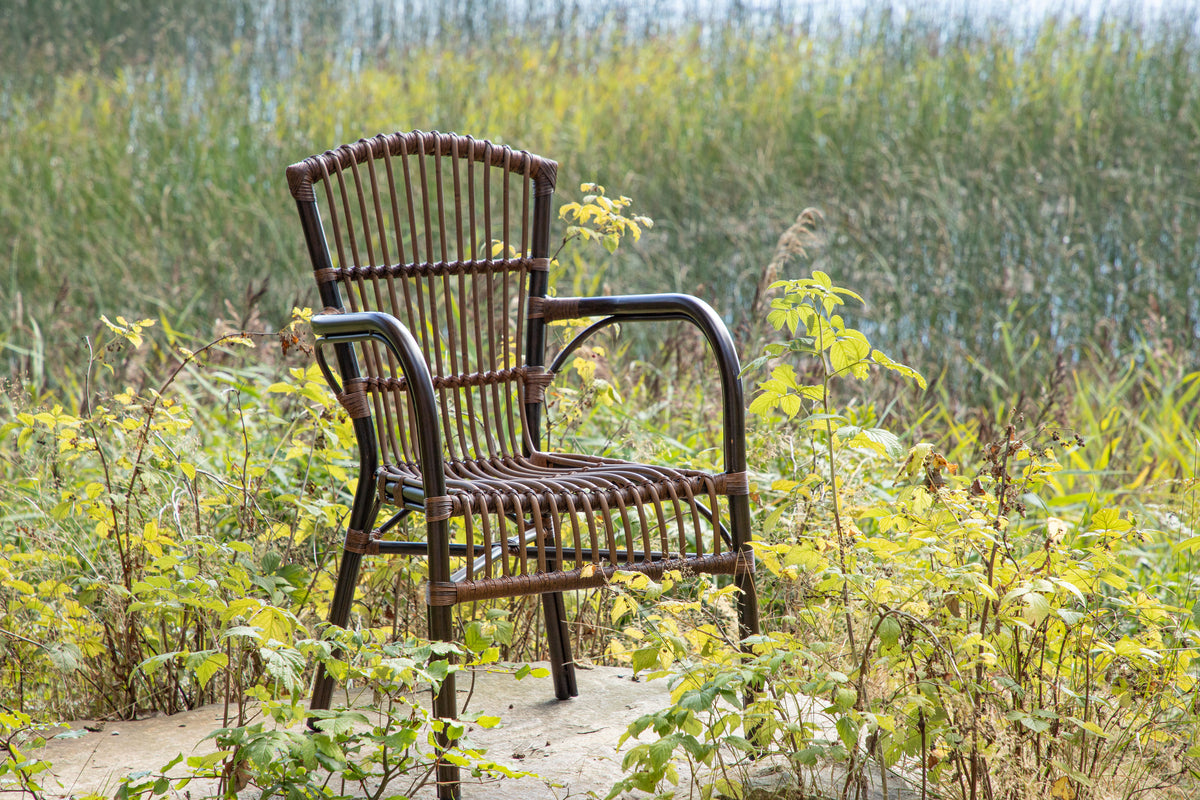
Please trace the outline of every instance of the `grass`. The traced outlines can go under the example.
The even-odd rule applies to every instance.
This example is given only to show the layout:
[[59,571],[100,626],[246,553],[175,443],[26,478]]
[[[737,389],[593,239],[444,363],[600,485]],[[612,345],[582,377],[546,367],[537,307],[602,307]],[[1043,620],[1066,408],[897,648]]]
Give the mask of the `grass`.
[[[27,374],[74,344],[77,321],[102,313],[163,314],[184,328],[206,332],[215,317],[240,323],[265,287],[259,306],[273,319],[308,294],[302,250],[281,173],[285,164],[358,135],[409,127],[450,129],[502,139],[560,160],[560,197],[571,200],[578,181],[595,179],[633,197],[659,223],[635,260],[609,270],[614,289],[685,288],[712,299],[731,320],[744,320],[776,240],[802,208],[824,211],[825,266],[870,298],[873,336],[930,374],[953,364],[946,378],[972,396],[987,383],[980,371],[960,368],[972,358],[1005,378],[1048,377],[1059,353],[1073,363],[1088,345],[1106,357],[1126,357],[1144,343],[1182,346],[1200,331],[1200,292],[1195,283],[1200,212],[1193,198],[1200,124],[1200,54],[1193,27],[1048,19],[1032,37],[960,22],[946,28],[882,13],[810,36],[802,26],[718,26],[621,37],[611,25],[592,39],[567,36],[557,45],[526,35],[499,49],[425,40],[348,63],[316,45],[303,55],[225,36],[204,60],[172,54],[165,45],[115,66],[111,56],[63,64],[40,80],[5,85],[0,124],[10,180],[0,189],[0,234],[8,244],[2,292],[14,310],[0,332],[9,374]],[[1027,370],[1003,372],[1017,353],[1032,353]]]

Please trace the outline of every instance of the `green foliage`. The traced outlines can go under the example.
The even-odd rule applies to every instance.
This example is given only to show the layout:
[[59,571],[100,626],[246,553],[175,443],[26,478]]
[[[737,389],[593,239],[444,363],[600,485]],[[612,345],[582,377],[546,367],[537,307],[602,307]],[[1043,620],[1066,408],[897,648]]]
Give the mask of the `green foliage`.
[[0,786],[15,784],[18,790],[35,796],[42,791],[38,776],[50,768],[50,763],[30,755],[30,751],[37,749],[45,743],[42,737],[32,734],[32,718],[26,714],[0,707]]
[[598,240],[610,254],[615,253],[623,236],[631,234],[635,242],[639,240],[643,228],[650,229],[654,222],[648,217],[640,215],[625,215],[633,201],[624,195],[614,199],[606,196],[604,187],[593,183],[580,184],[580,191],[585,193],[580,202],[569,202],[559,208],[559,217],[569,223],[565,231],[563,245],[576,238],[585,242]]
[[[849,293],[818,273],[773,302],[770,322],[792,334],[787,341],[770,346],[754,366],[772,368],[754,401],[767,422],[761,452],[774,454],[781,473],[758,490],[771,499],[755,549],[766,575],[758,581],[769,632],[738,644],[718,608],[723,590],[709,589],[690,603],[662,603],[627,626],[613,652],[641,671],[672,680],[672,705],[636,720],[627,733],[626,775],[609,796],[634,788],[673,797],[685,763],[701,797],[744,797],[749,763],[775,757],[810,779],[836,761],[849,776],[838,791],[850,797],[868,772],[895,769],[939,797],[1106,798],[1155,791],[1162,797],[1189,796],[1200,768],[1196,732],[1198,629],[1193,618],[1189,556],[1196,516],[1194,480],[1188,505],[1175,504],[1169,518],[1189,520],[1173,557],[1156,545],[1164,535],[1075,483],[1094,472],[1083,439],[1043,427],[1029,440],[1010,422],[993,441],[981,441],[966,425],[951,425],[946,438],[979,466],[962,472],[930,443],[919,443],[898,459],[887,448],[854,441],[872,420],[868,409],[834,411],[828,400],[833,376],[861,377],[872,366],[895,368],[833,314]],[[817,362],[797,369],[779,360],[801,355]],[[834,345],[848,340],[851,354],[834,357]],[[1143,569],[1150,552],[1161,552],[1150,572]]]
[[[785,357],[815,357],[819,363],[819,382],[802,384],[793,364],[785,362],[774,367],[750,406],[751,413],[764,414],[778,407],[789,419],[796,418],[806,402],[818,404],[822,414],[809,414],[800,424],[842,434],[837,438],[872,447],[882,444],[856,427],[852,432],[840,431],[845,419],[830,416],[828,399],[832,380],[847,376],[866,381],[872,366],[878,366],[914,380],[924,389],[927,383],[919,373],[873,348],[862,331],[847,327],[842,316],[834,312],[849,298],[861,303],[863,298],[848,289],[833,286],[828,274],[816,270],[811,278],[778,281],[770,285],[771,290],[783,289],[783,296],[771,300],[768,322],[777,330],[787,330],[792,336],[785,342],[765,345],[762,355],[744,367],[743,374]],[[881,431],[876,438],[887,438]],[[890,454],[899,455],[894,446]]]
[[[435,779],[437,764],[444,758],[476,777],[519,778],[533,774],[515,770],[486,758],[485,752],[471,744],[465,722],[489,729],[499,722],[498,718],[472,714],[456,724],[433,719],[427,708],[426,692],[436,690],[461,660],[467,668],[488,662],[490,639],[478,650],[459,651],[452,646],[412,640],[389,641],[385,631],[351,631],[330,628],[323,639],[300,639],[291,647],[272,641],[267,670],[273,679],[250,688],[247,699],[256,704],[255,718],[213,731],[208,737],[218,745],[216,753],[188,758],[185,776],[168,775],[183,759],[182,754],[155,772],[136,773],[124,778],[116,798],[151,798],[183,790],[195,779],[217,780],[219,796],[232,797],[249,788],[264,794],[298,798],[411,796]],[[306,665],[319,662],[344,685],[354,686],[353,696],[327,710],[311,712],[306,708]],[[431,733],[444,731],[457,739],[451,748],[439,749]],[[535,672],[527,668],[516,673],[518,678]],[[261,634],[254,629],[247,634],[261,641]]]
[[[311,374],[296,390],[322,410],[298,414],[280,404],[264,413],[241,403],[245,393],[269,400],[283,394],[264,392],[212,364],[237,357],[226,348],[251,342],[242,332],[225,335],[193,352],[176,342],[165,349],[176,362],[157,388],[127,388],[112,394],[99,389],[101,379],[119,374],[123,360],[144,357],[154,320],[103,319],[111,338],[97,342],[87,369],[82,408],[69,410],[58,404],[17,412],[0,434],[15,445],[11,479],[0,496],[4,517],[16,522],[14,534],[0,537],[0,649],[4,654],[0,685],[17,707],[42,713],[112,715],[126,719],[146,709],[167,712],[194,707],[251,684],[273,664],[260,650],[272,641],[290,643],[312,591],[327,592],[329,580],[293,562],[322,531],[338,525],[346,507],[338,492],[309,496],[315,484],[344,486],[345,474],[324,443],[346,439],[346,421],[331,413],[329,397],[313,398]],[[225,407],[194,406],[179,396],[175,383],[181,377],[198,377],[200,393],[225,394]],[[300,494],[262,493],[263,482],[303,488]],[[210,362],[209,379],[192,372],[202,361]],[[259,437],[277,439],[268,449],[251,443]],[[232,633],[256,631],[258,640]],[[213,434],[232,427],[232,437]]]
[[[0,771],[37,793],[36,775],[50,766],[26,755],[30,712],[46,718],[74,715],[129,717],[149,711],[170,712],[224,699],[226,712],[216,754],[175,759],[160,769],[126,776],[117,797],[152,797],[183,790],[198,777],[217,780],[229,796],[247,786],[292,797],[331,796],[334,776],[371,797],[390,796],[403,781],[409,793],[431,779],[438,759],[449,759],[476,776],[513,777],[524,775],[489,760],[454,723],[455,746],[442,752],[427,734],[451,724],[431,719],[423,693],[457,668],[495,664],[514,643],[514,622],[503,608],[484,608],[464,619],[466,650],[425,643],[377,617],[356,618],[362,627],[313,638],[333,584],[323,562],[347,511],[347,493],[354,489],[344,462],[353,440],[348,420],[329,394],[315,366],[291,369],[291,380],[269,383],[225,347],[253,342],[241,331],[194,350],[168,345],[176,362],[158,387],[104,393],[100,378],[122,374],[123,359],[161,355],[153,321],[102,320],[112,338],[96,343],[83,409],[68,410],[60,405],[17,412],[1,433],[20,458],[0,502],[5,518],[30,521],[0,536],[0,638],[2,695],[18,709],[0,706],[5,758]],[[315,731],[308,731],[305,701],[317,663],[357,692],[331,711],[313,713]],[[366,595],[382,591],[394,619],[402,586],[415,592],[419,573],[397,570],[386,562],[366,574]],[[305,350],[292,327],[269,338]],[[494,726],[497,718],[466,717],[477,726]],[[526,666],[513,669],[518,677],[546,672]]]

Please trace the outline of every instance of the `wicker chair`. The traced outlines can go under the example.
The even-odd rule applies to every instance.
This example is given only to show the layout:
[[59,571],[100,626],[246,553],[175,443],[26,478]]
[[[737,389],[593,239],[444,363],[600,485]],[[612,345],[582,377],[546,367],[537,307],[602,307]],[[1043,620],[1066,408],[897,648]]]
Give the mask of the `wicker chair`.
[[[428,558],[428,625],[431,638],[452,639],[451,607],[466,601],[541,594],[555,694],[561,700],[577,694],[562,591],[602,586],[619,569],[659,576],[666,570],[731,574],[740,588],[739,615],[742,636],[758,632],[745,458],[743,397],[737,355],[723,322],[705,302],[682,294],[577,298],[547,298],[551,209],[557,166],[553,161],[470,137],[412,131],[363,139],[290,166],[286,175],[297,204],[324,311],[312,318],[318,364],[354,422],[361,468],[329,620],[342,627],[347,623],[363,555],[400,553]],[[542,450],[540,416],[545,392],[557,370],[589,335],[615,322],[682,319],[698,327],[715,353],[723,402],[725,472],[717,474]],[[599,317],[545,366],[546,323],[581,317]],[[425,535],[419,542],[391,539],[396,521],[414,512],[424,515]],[[451,675],[433,701],[437,717],[455,718],[455,686]],[[438,769],[439,797],[458,796],[458,768],[444,762]],[[334,682],[322,672],[315,685],[311,707],[328,708]],[[375,525],[382,506],[394,507],[396,514]],[[325,360],[331,348],[338,375]]]

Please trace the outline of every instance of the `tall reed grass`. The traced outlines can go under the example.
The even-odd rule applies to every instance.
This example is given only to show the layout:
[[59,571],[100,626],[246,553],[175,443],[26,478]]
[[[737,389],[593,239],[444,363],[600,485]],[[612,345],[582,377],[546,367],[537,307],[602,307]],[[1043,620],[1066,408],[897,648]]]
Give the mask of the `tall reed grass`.
[[1194,365],[1192,342],[1200,332],[1200,212],[1194,181],[1200,170],[1200,49],[1194,24],[1159,25],[1049,18],[1031,38],[995,25],[935,24],[884,12],[814,32],[802,24],[743,24],[732,10],[724,23],[630,34],[613,18],[594,35],[491,37],[481,22],[469,47],[461,30],[348,52],[281,33],[266,57],[261,15],[220,29],[201,59],[194,40],[167,24],[159,45],[131,55],[114,40],[76,44],[93,58],[66,58],[64,37],[31,37],[39,49],[25,53],[41,79],[0,83],[0,133],[7,179],[0,188],[0,240],[7,244],[0,289],[10,313],[0,328],[6,371],[52,381],[52,364],[76,341],[79,321],[103,313],[160,314],[199,333],[219,318],[236,325],[259,308],[276,318],[309,296],[304,260],[281,171],[289,162],[363,134],[416,127],[469,132],[540,152],[560,160],[560,195],[569,200],[579,180],[597,180],[633,196],[658,224],[632,258],[613,267],[606,279],[615,290],[684,289],[709,297],[732,319],[745,314],[779,235],[804,207],[823,210],[827,241],[821,265],[868,296],[873,337],[928,373],[943,371],[957,392],[976,392],[987,370],[1006,370],[1012,353],[1035,353],[1008,381],[1037,381],[1051,372],[1055,356],[1085,344],[1110,358],[1129,357],[1142,342],[1165,343]]

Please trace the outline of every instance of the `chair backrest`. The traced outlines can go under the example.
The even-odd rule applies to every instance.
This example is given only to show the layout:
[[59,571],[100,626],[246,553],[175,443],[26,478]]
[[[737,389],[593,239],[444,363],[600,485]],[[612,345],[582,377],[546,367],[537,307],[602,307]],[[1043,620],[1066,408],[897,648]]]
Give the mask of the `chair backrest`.
[[[375,136],[307,159],[288,168],[289,185],[298,204],[321,297],[327,308],[348,311],[385,311],[408,327],[422,347],[440,402],[443,448],[450,461],[521,454],[532,446],[537,435],[525,425],[526,403],[535,408],[545,384],[543,322],[528,319],[529,297],[546,295],[550,210],[557,169],[554,161],[466,136],[416,131]],[[400,365],[383,346],[370,342],[361,349],[357,368],[372,405],[383,460],[393,464],[416,465],[414,433]]]

